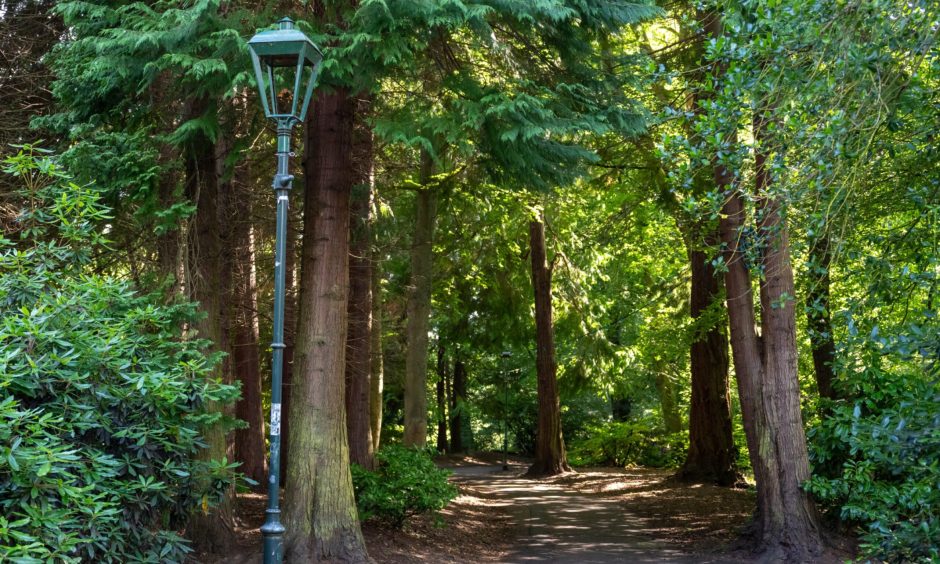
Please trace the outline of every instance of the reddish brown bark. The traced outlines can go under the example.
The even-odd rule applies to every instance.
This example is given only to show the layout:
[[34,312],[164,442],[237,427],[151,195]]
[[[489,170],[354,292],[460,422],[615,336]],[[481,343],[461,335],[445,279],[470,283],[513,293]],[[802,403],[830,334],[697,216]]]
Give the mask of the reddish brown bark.
[[721,293],[718,279],[706,252],[694,250],[689,253],[691,265],[691,295],[690,306],[691,316],[698,324],[711,319],[711,327],[702,327],[690,349],[691,381],[692,390],[689,421],[690,443],[687,457],[678,475],[683,481],[713,483],[724,486],[734,485],[739,477],[736,466],[736,450],[734,445],[729,397],[729,373],[728,340],[724,329],[725,319],[723,315],[716,320],[714,315],[708,316],[709,310],[720,306]]
[[[809,476],[808,455],[800,412],[792,273],[787,229],[780,203],[768,191],[771,179],[765,166],[766,154],[758,150],[755,156],[760,243],[763,248],[762,258],[763,278],[760,284],[760,336],[757,331],[750,274],[738,244],[747,217],[743,199],[728,169],[716,167],[716,184],[728,188],[720,227],[727,269],[725,277],[732,349],[748,448],[755,475],[758,496],[754,524],[755,547],[762,561],[805,562],[814,560],[822,552],[822,538],[817,513],[810,497],[800,487]],[[755,139],[762,141],[764,124],[758,119],[755,124]]]
[[[226,256],[227,249],[223,243],[223,233],[226,227],[223,217],[226,212],[227,187],[220,184],[219,157],[215,144],[208,139],[193,140],[187,149],[185,162],[186,196],[197,206],[188,235],[184,280],[191,300],[196,301],[205,316],[194,324],[199,337],[212,340],[213,350],[227,352],[230,348],[229,325],[223,300],[229,289],[231,257]],[[196,512],[187,527],[187,535],[198,550],[213,553],[223,552],[234,540],[234,524],[232,510],[232,492],[226,492],[218,506],[206,513]],[[218,424],[205,427],[202,432],[207,446],[199,455],[205,459],[218,460],[231,456],[226,431]],[[225,357],[209,376],[231,384],[232,374],[230,360]],[[191,117],[200,116],[208,105],[200,100],[191,109]],[[213,403],[208,409],[218,412],[223,411],[224,406]]]
[[560,411],[560,400],[557,382],[552,312],[551,271],[547,262],[544,229],[544,224],[539,219],[529,223],[532,274],[535,306],[537,355],[536,362],[538,385],[538,423],[535,459],[527,472],[527,476],[543,476],[559,474],[571,470],[567,462],[564,442],[562,434]]
[[[370,212],[372,184],[372,134],[367,125],[360,122],[355,125],[353,151],[356,180],[351,199],[349,275],[348,330],[346,345],[346,410],[351,462],[370,469],[374,467],[373,442],[371,435],[370,408],[371,389],[370,385],[372,332],[372,273]],[[360,99],[359,106],[365,105]]]
[[266,478],[266,457],[262,403],[262,394],[255,266],[254,236],[251,223],[251,202],[247,184],[233,181],[234,195],[232,203],[233,213],[229,217],[232,233],[231,249],[234,253],[232,303],[232,361],[235,377],[241,384],[241,398],[236,406],[236,417],[248,424],[246,428],[235,430],[235,459],[241,463],[239,470],[251,479],[263,484]]
[[[729,358],[727,328],[721,284],[708,255],[702,248],[713,248],[720,237],[715,227],[704,222],[692,222],[688,227],[688,244],[691,275],[690,286],[690,314],[696,327],[695,339],[690,348],[691,394],[689,421],[690,445],[686,460],[678,475],[682,480],[730,486],[736,483],[740,477],[736,467],[736,449],[733,438],[729,390]],[[689,64],[693,69],[691,79],[700,86],[707,80],[708,69],[698,64],[704,55],[704,41],[694,41],[689,51]],[[721,21],[719,12],[696,9],[696,21],[711,39],[721,35]],[[709,89],[700,87],[692,94],[691,110],[698,116],[707,114],[709,101],[714,97]],[[698,195],[704,195],[712,186],[706,178],[695,178],[694,187]],[[686,133],[700,140],[700,135],[689,122]],[[714,70],[721,73],[720,67]]]
[[[372,331],[370,387],[370,421],[373,444],[373,452],[377,452],[381,444],[381,436],[384,401],[383,395],[384,381],[384,368],[382,326],[381,262],[377,259],[378,253],[373,252],[372,277]],[[374,191],[373,190],[372,212],[374,218],[375,210]]]
[[285,536],[285,558],[293,562],[363,562],[368,560],[357,516],[350,473],[345,406],[345,357],[347,325],[349,204],[353,175],[351,149],[355,102],[346,90],[339,88],[332,91],[320,90],[306,128],[305,211],[300,306],[292,400],[289,412],[291,452],[288,462],[283,519],[287,532]]

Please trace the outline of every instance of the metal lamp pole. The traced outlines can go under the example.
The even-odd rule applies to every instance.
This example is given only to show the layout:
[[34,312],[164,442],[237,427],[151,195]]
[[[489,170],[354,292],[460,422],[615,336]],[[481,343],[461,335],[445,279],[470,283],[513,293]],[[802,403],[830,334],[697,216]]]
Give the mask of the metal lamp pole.
[[503,372],[504,394],[504,409],[503,428],[504,432],[503,451],[503,464],[502,468],[505,472],[509,470],[508,459],[508,393],[509,373],[506,366],[506,362],[512,355],[511,351],[504,351],[501,355],[503,359]]
[[272,352],[272,384],[270,434],[270,453],[268,491],[268,504],[265,521],[262,525],[264,564],[276,564],[283,561],[283,539],[285,528],[280,521],[279,492],[281,439],[280,435],[284,342],[284,331],[285,287],[286,273],[285,266],[288,204],[293,178],[289,173],[290,139],[294,118],[279,118],[277,122],[277,171],[274,177],[273,186],[276,196],[276,223],[274,301]]
[[[284,340],[284,326],[286,263],[286,247],[289,193],[292,187],[293,176],[289,172],[290,144],[292,127],[304,121],[323,57],[322,51],[304,34],[295,28],[291,19],[284,18],[278,22],[278,29],[261,31],[247,42],[265,115],[275,121],[277,130],[277,167],[273,182],[276,199],[275,276],[272,352],[272,380],[270,430],[270,457],[268,473],[268,504],[265,521],[260,530],[263,536],[263,564],[280,564],[283,559],[283,540],[286,529],[281,522],[279,501],[283,362],[285,345]],[[293,86],[289,106],[284,108],[279,97],[279,91]],[[291,72],[294,76],[288,77],[283,74]]]

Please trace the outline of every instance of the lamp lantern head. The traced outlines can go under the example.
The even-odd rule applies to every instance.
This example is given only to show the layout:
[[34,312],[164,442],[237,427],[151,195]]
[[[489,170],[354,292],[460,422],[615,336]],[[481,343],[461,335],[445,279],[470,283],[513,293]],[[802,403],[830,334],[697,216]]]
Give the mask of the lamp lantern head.
[[323,58],[322,52],[302,31],[295,29],[293,20],[286,17],[279,21],[277,29],[260,31],[248,43],[261,99],[266,117],[291,124],[304,121]]

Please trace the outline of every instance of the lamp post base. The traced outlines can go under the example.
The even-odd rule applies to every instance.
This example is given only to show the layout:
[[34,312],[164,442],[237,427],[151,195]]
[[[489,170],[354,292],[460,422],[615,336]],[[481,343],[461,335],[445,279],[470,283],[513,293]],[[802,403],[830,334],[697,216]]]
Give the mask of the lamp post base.
[[283,560],[283,537],[286,529],[280,522],[280,509],[267,509],[265,522],[260,529],[263,536],[263,564],[280,564]]

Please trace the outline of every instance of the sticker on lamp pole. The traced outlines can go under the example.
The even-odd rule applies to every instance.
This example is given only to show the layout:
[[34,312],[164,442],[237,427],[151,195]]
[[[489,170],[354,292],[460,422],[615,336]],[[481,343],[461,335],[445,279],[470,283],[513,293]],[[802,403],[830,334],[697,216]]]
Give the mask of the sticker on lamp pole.
[[271,429],[270,433],[271,437],[280,435],[281,415],[281,403],[274,403],[271,407],[271,416],[270,427]]

